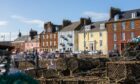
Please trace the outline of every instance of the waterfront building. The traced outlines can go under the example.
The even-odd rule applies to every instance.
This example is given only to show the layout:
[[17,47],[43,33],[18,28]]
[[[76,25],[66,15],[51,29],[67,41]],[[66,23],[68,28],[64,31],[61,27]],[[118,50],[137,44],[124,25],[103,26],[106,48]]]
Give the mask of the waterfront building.
[[128,42],[132,39],[140,35],[140,9],[129,10],[125,11],[121,11],[121,9],[115,8],[112,7],[110,10],[110,18],[108,22],[107,21],[106,26],[108,34],[108,50],[110,51],[114,50],[118,50],[121,54],[121,52],[124,48],[127,42]]
[[84,29],[81,30],[78,35],[78,50],[81,51],[88,51],[92,52],[101,51],[105,56],[108,52],[107,45],[107,31],[105,27],[105,21],[101,21],[97,22],[93,22],[92,24],[84,26]]
[[58,47],[58,32],[61,28],[61,25],[56,25],[51,22],[48,22],[44,24],[44,32],[43,30],[40,34],[40,38],[39,43],[41,51],[49,51],[47,52],[57,51]]
[[91,23],[91,19],[89,18],[81,18],[80,21],[74,22],[68,21],[70,20],[65,20],[63,21],[63,25],[62,29],[58,32],[58,50],[61,52],[69,51],[73,52],[77,52],[78,50],[78,35],[79,29],[80,31],[82,27],[83,29],[84,23],[86,25]]

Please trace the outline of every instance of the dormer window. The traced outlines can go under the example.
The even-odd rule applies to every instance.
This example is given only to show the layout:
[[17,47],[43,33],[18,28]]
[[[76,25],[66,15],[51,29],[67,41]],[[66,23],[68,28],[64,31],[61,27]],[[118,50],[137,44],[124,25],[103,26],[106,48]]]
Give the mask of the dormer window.
[[114,20],[117,21],[119,18],[119,14],[117,14],[114,16]]
[[55,29],[57,31],[60,29],[56,26]]
[[134,11],[131,15],[131,18],[136,18],[137,17],[137,13],[135,12]]
[[85,31],[89,31],[91,29],[91,25],[86,25],[85,27]]
[[105,29],[105,24],[100,24],[100,29]]
[[47,32],[52,32],[52,30],[50,26],[47,30]]

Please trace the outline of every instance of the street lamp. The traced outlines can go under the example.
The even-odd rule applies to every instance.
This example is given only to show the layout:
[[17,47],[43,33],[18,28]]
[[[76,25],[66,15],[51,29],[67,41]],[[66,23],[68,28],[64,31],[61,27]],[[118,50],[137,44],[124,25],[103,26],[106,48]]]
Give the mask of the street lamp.
[[86,52],[86,40],[85,42],[86,34],[85,27],[86,23],[84,19],[84,26],[83,24],[84,32],[84,55]]

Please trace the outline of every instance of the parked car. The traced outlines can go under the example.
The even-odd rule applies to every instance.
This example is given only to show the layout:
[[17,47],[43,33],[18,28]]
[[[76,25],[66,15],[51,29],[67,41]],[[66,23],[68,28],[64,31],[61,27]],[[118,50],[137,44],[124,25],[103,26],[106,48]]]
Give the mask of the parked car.
[[92,51],[89,51],[88,54],[93,55],[94,54],[98,54],[98,51],[96,50]]
[[72,53],[74,54],[81,54],[81,51],[76,51],[74,52]]
[[109,52],[109,57],[113,57],[120,56],[119,52],[117,51],[119,50],[113,50]]

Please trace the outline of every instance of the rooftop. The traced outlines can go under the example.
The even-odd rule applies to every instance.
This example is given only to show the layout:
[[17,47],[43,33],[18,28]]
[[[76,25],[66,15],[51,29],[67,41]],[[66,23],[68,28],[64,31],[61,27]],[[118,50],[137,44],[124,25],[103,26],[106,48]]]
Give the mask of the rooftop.
[[63,28],[61,28],[63,29],[59,31],[73,31],[77,29],[78,27],[79,29],[80,23],[81,22],[73,22],[73,23]]
[[13,41],[27,41],[29,37],[28,35],[24,35],[24,36],[19,37]]
[[[106,29],[100,29],[100,24],[103,24],[107,21],[97,21],[99,22],[94,22],[91,24],[86,26],[88,27],[91,28],[87,30],[85,29],[86,30],[82,29],[80,31],[81,33],[85,31],[88,32],[101,31]],[[85,28],[86,28],[86,27],[85,26]]]

